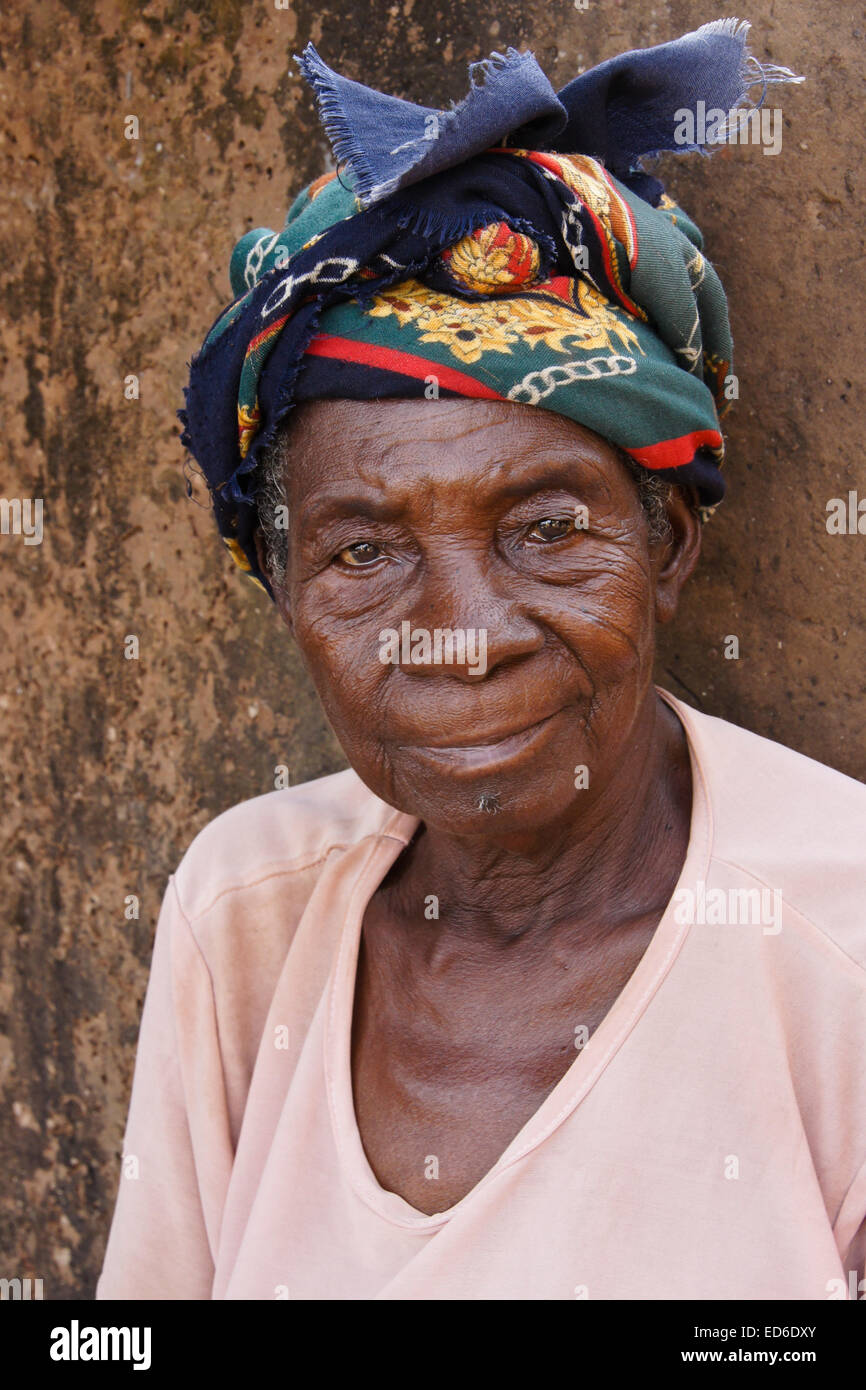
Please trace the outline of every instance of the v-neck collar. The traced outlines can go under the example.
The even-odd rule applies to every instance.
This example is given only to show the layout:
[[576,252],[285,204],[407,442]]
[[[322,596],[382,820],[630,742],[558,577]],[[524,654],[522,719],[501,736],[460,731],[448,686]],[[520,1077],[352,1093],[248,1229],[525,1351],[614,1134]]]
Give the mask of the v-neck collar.
[[437,1230],[458,1215],[503,1171],[544,1142],[587,1095],[635,1027],[671,967],[689,931],[689,924],[676,922],[675,909],[678,889],[706,878],[712,843],[712,822],[710,800],[696,744],[697,734],[688,708],[657,686],[657,693],[679,718],[687,738],[692,774],[692,803],[687,853],[675,889],[644,954],[617,999],[563,1076],[483,1177],[452,1207],[430,1215],[420,1212],[398,1194],[381,1187],[364,1152],[355,1111],[351,1070],[351,1040],[357,967],[364,911],[375,891],[420,824],[419,819],[396,810],[368,846],[349,893],[339,947],[330,982],[324,1042],[326,1079],[334,1134],[346,1178],[367,1206],[391,1223],[423,1234]]

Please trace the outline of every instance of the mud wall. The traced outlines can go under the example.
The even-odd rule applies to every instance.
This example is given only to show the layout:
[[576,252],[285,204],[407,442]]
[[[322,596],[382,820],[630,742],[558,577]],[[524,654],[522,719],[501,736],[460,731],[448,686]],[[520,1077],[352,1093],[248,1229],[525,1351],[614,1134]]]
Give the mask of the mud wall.
[[[270,788],[279,763],[299,782],[344,764],[270,605],[227,561],[199,492],[187,500],[175,415],[189,357],[228,296],[227,259],[236,238],[253,225],[279,226],[297,189],[331,165],[330,152],[291,56],[311,37],[326,60],[347,75],[435,107],[465,94],[467,63],[507,44],[531,47],[556,86],[607,55],[675,37],[719,13],[693,0],[482,5],[421,0],[281,8],[263,0],[11,1],[0,21],[0,282],[0,376],[4,404],[0,496],[44,500],[42,544],[0,535],[3,931],[0,964],[0,1275],[43,1278],[45,1298],[90,1297],[99,1268],[117,1180],[118,1159],[154,926],[166,878],[197,830],[226,806]],[[796,68],[809,83],[783,90],[783,151],[770,159],[757,147],[723,149],[710,160],[666,161],[671,190],[695,216],[730,293],[740,398],[728,418],[730,498],[706,529],[704,560],[659,655],[659,681],[687,700],[864,779],[864,535],[827,533],[827,500],[866,490],[862,448],[866,184],[862,111],[866,17],[826,0],[752,0],[755,53]],[[138,140],[126,139],[128,115],[139,118]]]

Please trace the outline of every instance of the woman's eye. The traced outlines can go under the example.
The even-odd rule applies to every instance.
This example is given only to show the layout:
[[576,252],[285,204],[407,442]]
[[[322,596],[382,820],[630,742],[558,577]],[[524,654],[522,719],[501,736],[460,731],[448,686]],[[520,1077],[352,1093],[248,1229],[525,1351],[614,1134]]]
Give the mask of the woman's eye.
[[531,538],[546,541],[554,541],[562,539],[571,534],[575,529],[574,519],[567,517],[545,518],[536,523],[528,533]]
[[339,552],[336,558],[348,566],[359,567],[372,564],[379,559],[382,553],[378,546],[372,543],[364,541],[360,541],[350,545]]

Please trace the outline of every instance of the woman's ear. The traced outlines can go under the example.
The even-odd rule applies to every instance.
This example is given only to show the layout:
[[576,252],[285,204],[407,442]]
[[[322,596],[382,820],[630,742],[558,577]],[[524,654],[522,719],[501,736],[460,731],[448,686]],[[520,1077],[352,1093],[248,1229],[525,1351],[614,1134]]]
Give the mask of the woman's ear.
[[268,567],[266,542],[262,531],[259,527],[255,532],[254,536],[256,553],[260,570],[268,577],[278,612],[282,620],[293,635],[293,624],[290,604],[284,585],[276,581],[272,576]]
[[659,543],[654,561],[655,579],[655,605],[656,621],[661,624],[669,622],[675,615],[681,590],[693,571],[700,554],[702,525],[694,504],[680,487],[673,486],[665,509],[671,534],[667,539]]

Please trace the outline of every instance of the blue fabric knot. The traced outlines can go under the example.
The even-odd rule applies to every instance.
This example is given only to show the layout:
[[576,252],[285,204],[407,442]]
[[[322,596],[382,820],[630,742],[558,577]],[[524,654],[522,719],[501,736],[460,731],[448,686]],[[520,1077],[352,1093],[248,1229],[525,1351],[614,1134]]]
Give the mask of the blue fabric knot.
[[746,49],[749,21],[729,18],[715,20],[671,42],[618,55],[580,75],[556,93],[532,53],[508,49],[469,66],[470,88],[464,100],[441,111],[386,94],[337,74],[323,61],[311,41],[295,59],[316,96],[319,115],[342,175],[349,178],[360,209],[366,209],[401,189],[458,164],[497,144],[558,152],[579,152],[592,156],[646,200],[657,203],[663,185],[640,169],[640,159],[668,150],[693,151],[702,147],[683,143],[679,124],[683,110],[695,110],[697,102],[728,112],[749,103],[750,88],[761,83],[760,106],[769,84],[802,80],[786,68],[761,63]]

